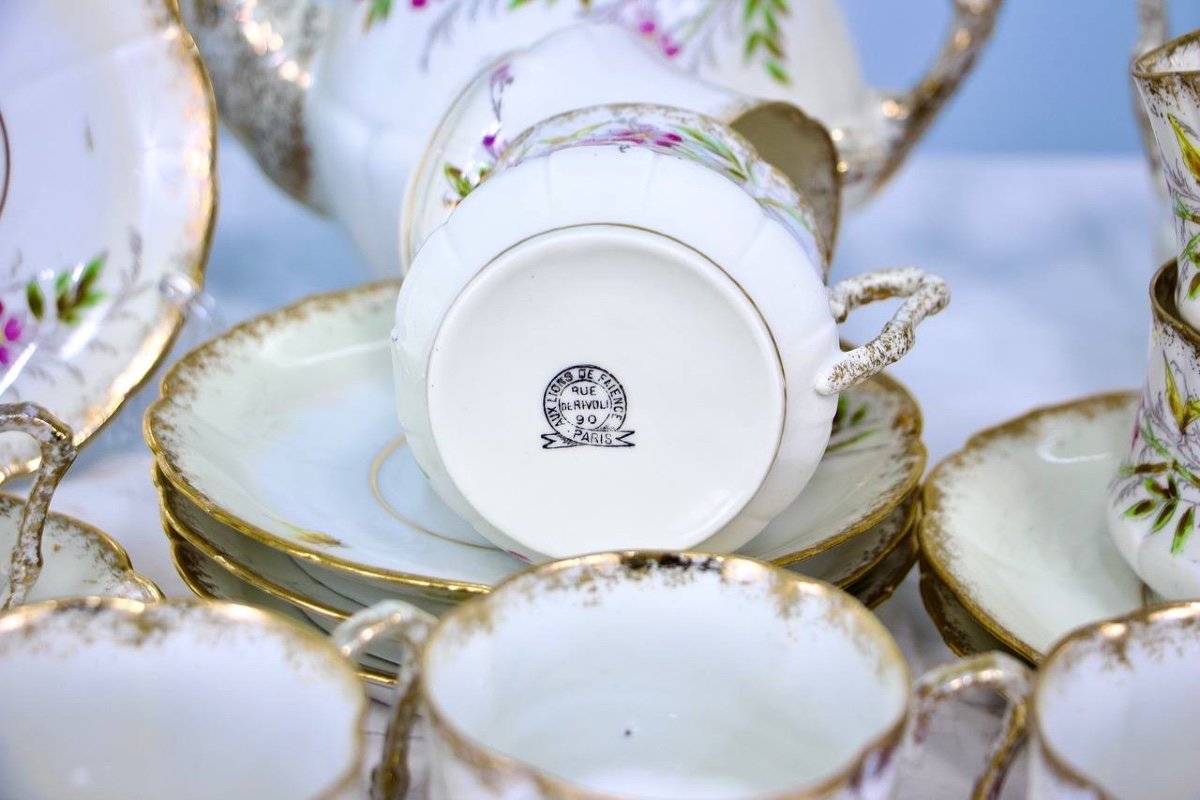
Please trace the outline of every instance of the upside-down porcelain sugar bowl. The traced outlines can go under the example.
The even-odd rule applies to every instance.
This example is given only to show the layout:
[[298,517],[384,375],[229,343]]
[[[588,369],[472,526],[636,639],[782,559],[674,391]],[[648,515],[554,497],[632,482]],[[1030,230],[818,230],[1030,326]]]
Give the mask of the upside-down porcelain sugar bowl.
[[[400,291],[393,342],[398,409],[413,454],[442,498],[491,542],[534,562],[607,549],[650,548],[731,551],[749,540],[794,500],[816,469],[829,438],[838,395],[902,357],[913,344],[915,325],[943,308],[949,296],[943,281],[912,268],[871,273],[825,288],[823,246],[812,213],[794,187],[733,130],[703,115],[655,105],[616,105],[565,113],[534,126],[508,148],[493,173],[461,202],[421,248]],[[847,353],[839,348],[836,322],[858,305],[898,295],[907,298],[876,340]]]
[[583,20],[615,23],[696,76],[751,96],[794,102],[835,131],[852,202],[862,201],[894,171],[967,72],[991,34],[1000,0],[956,0],[947,42],[925,76],[912,89],[898,94],[871,89],[863,80],[856,53],[836,0],[772,2],[717,0],[351,0],[181,0],[184,16],[209,65],[225,122],[247,143],[265,172],[292,195],[340,220],[372,265],[386,274],[398,271],[397,228],[406,180],[448,105],[479,69],[506,51],[531,44],[551,32]]

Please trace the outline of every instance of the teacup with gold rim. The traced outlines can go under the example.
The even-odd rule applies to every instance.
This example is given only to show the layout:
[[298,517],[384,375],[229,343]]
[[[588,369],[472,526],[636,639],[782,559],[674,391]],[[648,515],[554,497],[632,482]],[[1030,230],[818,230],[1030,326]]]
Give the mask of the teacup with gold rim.
[[257,800],[347,800],[360,797],[366,695],[349,658],[361,645],[351,630],[340,631],[341,653],[323,637],[266,611],[234,604],[173,601],[151,604],[119,599],[87,598],[34,603],[0,614],[0,737],[0,797],[15,800],[204,800],[246,798]]
[[1031,752],[1028,800],[1194,800],[1200,787],[1200,759],[1195,758],[1200,737],[1200,602],[1167,604],[1081,629],[1060,642],[1041,665],[1030,704]]
[[1119,552],[1142,581],[1164,599],[1186,599],[1200,597],[1200,536],[1195,536],[1200,495],[1200,334],[1180,317],[1176,304],[1178,274],[1172,261],[1157,271],[1150,288],[1152,319],[1147,375],[1129,450],[1109,488],[1108,527]]
[[[770,800],[881,798],[890,795],[907,735],[921,740],[935,704],[970,686],[1002,686],[1017,696],[1025,693],[1026,673],[1004,656],[989,655],[956,664],[922,679],[914,697],[908,665],[883,625],[855,599],[831,586],[743,557],[680,553],[627,552],[586,556],[531,568],[500,585],[492,594],[449,611],[426,638],[411,635],[402,673],[407,690],[385,764],[404,764],[405,723],[416,708],[427,719],[430,800],[521,800],[636,798]],[[361,637],[372,616],[381,624],[418,618],[420,612],[396,600],[359,615],[354,631]],[[1001,745],[978,790],[987,792],[1010,750]],[[388,784],[388,797],[403,797],[403,774]]]
[[[943,280],[913,267],[877,270],[825,287],[826,247],[813,209],[792,183],[736,130],[707,115],[656,104],[597,105],[549,117],[530,128],[508,147],[494,169],[425,241],[400,289],[392,342],[398,412],[413,455],[445,503],[495,545],[535,562],[613,549],[691,549],[731,552],[752,539],[796,499],[814,473],[829,441],[838,396],[902,358],[913,348],[918,324],[945,308],[950,294]],[[841,350],[836,326],[859,306],[892,298],[903,300],[877,337],[848,353]]]

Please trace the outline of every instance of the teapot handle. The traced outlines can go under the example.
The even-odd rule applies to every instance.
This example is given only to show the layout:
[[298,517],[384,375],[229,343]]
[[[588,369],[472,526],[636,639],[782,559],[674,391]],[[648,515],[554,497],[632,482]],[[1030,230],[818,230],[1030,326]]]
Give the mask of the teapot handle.
[[[1138,36],[1132,52],[1132,59],[1136,59],[1165,43],[1168,37],[1168,23],[1166,9],[1166,0],[1138,0]],[[1161,194],[1165,192],[1166,185],[1162,175],[1161,157],[1145,105],[1140,101],[1136,87],[1132,93],[1132,100],[1142,142],[1151,173],[1154,178],[1154,184]]]
[[1028,703],[1034,679],[1032,670],[1014,658],[997,651],[979,655],[932,670],[919,680],[916,689],[913,720],[909,733],[909,746],[915,748],[922,748],[938,706],[967,690],[977,688],[991,688],[1002,694],[1007,705],[1001,732],[989,752],[987,765],[974,784],[970,800],[996,800],[1000,795],[1007,772],[1018,749],[1025,737]]
[[76,458],[77,452],[70,428],[47,410],[33,403],[0,404],[0,432],[22,432],[35,439],[41,450],[41,461],[32,489],[23,510],[6,580],[0,590],[0,610],[22,604],[40,575],[43,565],[42,536],[52,496],[59,482]]
[[878,335],[871,341],[846,353],[817,379],[815,390],[822,395],[835,395],[860,383],[901,359],[915,343],[915,328],[923,320],[940,312],[949,302],[949,289],[942,278],[912,267],[874,271],[841,281],[829,289],[830,311],[837,322],[843,322],[854,308],[894,297],[905,297],[904,302]]
[[946,101],[958,88],[991,36],[1002,0],[952,0],[953,18],[940,52],[920,80],[904,93],[882,92],[879,108],[889,129],[885,135],[885,145],[876,165],[866,174],[852,175],[858,167],[852,160],[843,167],[848,183],[860,179],[868,182],[868,192],[878,188],[894,173],[923,134]]
[[386,600],[356,613],[336,627],[331,636],[332,642],[344,656],[352,660],[362,653],[373,641],[385,637],[399,640],[405,647],[404,656],[397,670],[396,696],[392,721],[388,728],[381,761],[372,774],[371,800],[403,800],[407,795],[411,779],[408,767],[408,743],[417,714],[419,702],[420,664],[421,649],[436,623],[434,616],[408,603],[397,600]]

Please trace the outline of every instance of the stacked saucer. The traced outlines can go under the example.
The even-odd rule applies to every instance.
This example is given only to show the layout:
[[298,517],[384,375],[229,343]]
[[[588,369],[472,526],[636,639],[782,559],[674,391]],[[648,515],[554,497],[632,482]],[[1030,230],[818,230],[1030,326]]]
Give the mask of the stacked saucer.
[[1116,393],[1089,397],[1032,412],[972,436],[963,448],[932,469],[924,489],[924,515],[919,527],[921,550],[921,591],[925,606],[950,648],[961,655],[1004,649],[1037,664],[1058,640],[1080,626],[1130,613],[1151,600],[1141,581],[1121,557],[1107,530],[1108,485],[1127,451],[1138,404],[1136,393]]
[[[389,340],[399,282],[390,281],[310,298],[242,324],[180,360],[163,382],[162,397],[146,415],[146,436],[154,453],[164,526],[172,541],[180,574],[199,594],[271,606],[322,630],[382,597],[402,597],[434,612],[483,593],[525,565],[521,560],[491,545],[441,502],[412,458],[395,415]],[[815,474],[798,499],[738,552],[827,580],[849,590],[870,606],[885,601],[916,561],[915,525],[921,510],[916,488],[925,463],[919,406],[901,385],[883,374],[841,394],[830,443]],[[363,676],[386,683],[388,651],[381,647]]]

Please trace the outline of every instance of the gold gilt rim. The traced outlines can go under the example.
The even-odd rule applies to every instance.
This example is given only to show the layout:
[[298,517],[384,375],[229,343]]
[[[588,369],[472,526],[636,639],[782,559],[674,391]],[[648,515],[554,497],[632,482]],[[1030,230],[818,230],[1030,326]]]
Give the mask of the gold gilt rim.
[[[170,546],[172,563],[181,580],[197,597],[206,602],[211,602],[231,604],[254,608],[262,613],[285,620],[290,624],[305,630],[307,634],[318,637],[324,643],[328,643],[325,632],[320,630],[314,623],[288,619],[270,610],[250,604],[237,603],[212,592],[208,589],[185,562],[189,555],[186,549],[192,547],[188,541],[168,530],[166,534]],[[393,688],[396,684],[396,676],[364,665],[354,663],[350,666],[358,679],[386,688]]]
[[[520,592],[520,582],[546,582],[571,571],[585,569],[613,574],[666,560],[674,564],[697,563],[718,564],[723,571],[735,564],[742,581],[750,573],[765,583],[783,582],[793,584],[809,595],[816,595],[837,603],[839,611],[857,619],[863,632],[878,644],[884,660],[901,673],[904,687],[912,686],[912,674],[907,662],[890,632],[868,608],[845,592],[825,582],[794,573],[770,563],[743,556],[671,551],[623,551],[575,557],[532,567],[498,583],[493,598],[508,590]],[[545,793],[564,800],[628,800],[622,796],[584,788],[575,783],[544,772],[535,766],[495,750],[454,725],[432,696],[427,681],[419,683],[420,696],[429,724],[445,738],[455,752],[471,760],[475,768],[500,774],[522,774],[530,778]],[[815,800],[852,787],[873,768],[870,762],[881,751],[898,752],[913,709],[912,693],[906,690],[898,716],[883,732],[860,745],[844,766],[820,782],[799,788],[762,795],[758,800]],[[420,653],[420,673],[431,675],[429,657],[437,638],[450,626],[461,623],[466,631],[485,618],[491,599],[454,607],[438,620]]]
[[946,538],[947,534],[941,523],[941,516],[945,512],[940,482],[946,472],[964,465],[975,453],[991,444],[994,440],[1016,435],[1045,417],[1072,411],[1102,411],[1136,402],[1137,392],[1124,391],[1096,394],[1062,403],[1038,407],[998,425],[984,429],[972,435],[963,447],[937,464],[926,479],[923,500],[924,513],[918,531],[923,561],[960,602],[969,615],[1005,646],[1025,660],[1036,665],[1042,661],[1044,655],[1006,628],[974,599],[969,588],[955,576],[951,558],[939,548],[938,540]]
[[902,438],[909,444],[902,458],[912,458],[911,466],[903,480],[890,491],[878,498],[870,510],[858,517],[856,521],[818,543],[802,550],[771,559],[770,563],[780,566],[788,566],[824,552],[862,534],[879,523],[908,497],[915,494],[927,464],[927,451],[922,439],[923,429],[923,415],[916,399],[903,384],[885,372],[879,372],[866,383],[876,383],[884,388],[886,393],[900,399],[901,409],[896,418],[894,427],[907,432]]
[[[162,3],[171,24],[178,33],[177,40],[183,56],[199,81],[205,101],[205,117],[202,123],[208,123],[208,198],[200,212],[206,219],[195,258],[184,273],[199,288],[203,287],[215,226],[219,192],[218,175],[218,120],[215,96],[207,68],[191,35],[184,24],[177,0],[154,0]],[[170,353],[186,320],[183,312],[178,309],[168,309],[145,338],[149,341],[161,339],[161,347],[146,357],[136,359],[113,380],[103,400],[83,409],[84,423],[74,428],[73,443],[79,448],[105,428],[125,402],[143,388]],[[0,483],[9,478],[35,471],[40,461],[40,456],[25,461],[4,465],[0,473]]]
[[162,527],[170,540],[181,539],[198,552],[235,577],[252,586],[294,606],[341,621],[349,618],[350,614],[283,587],[258,574],[241,562],[228,556],[212,544],[201,534],[190,528],[179,519],[171,506],[157,469],[152,469],[152,480],[157,491]]
[[352,695],[358,700],[357,721],[352,730],[353,745],[351,758],[338,775],[314,800],[334,800],[344,796],[358,783],[360,766],[366,751],[365,725],[368,717],[369,702],[362,692],[356,676],[348,663],[337,655],[327,638],[284,617],[253,606],[225,601],[219,598],[173,598],[154,603],[147,603],[121,598],[86,597],[44,601],[15,607],[0,614],[0,631],[18,629],[64,612],[79,610],[93,612],[108,610],[117,611],[129,617],[138,618],[166,607],[198,610],[236,625],[252,624],[259,628],[273,629],[311,653],[319,651],[331,664],[337,664],[338,676],[354,688]]
[[[490,585],[467,581],[455,581],[365,565],[281,537],[243,520],[225,509],[186,479],[178,466],[179,458],[157,435],[156,422],[158,414],[173,402],[173,396],[182,382],[180,375],[188,370],[199,370],[213,359],[213,352],[219,343],[246,335],[275,318],[286,318],[315,303],[344,303],[382,291],[399,292],[400,279],[390,279],[332,292],[311,295],[238,324],[216,338],[192,351],[177,361],[162,379],[160,396],[148,409],[143,419],[143,434],[163,479],[190,502],[216,521],[275,550],[341,573],[451,594],[482,595],[492,590]],[[893,423],[903,434],[908,448],[902,457],[911,459],[911,466],[903,480],[877,500],[871,509],[835,534],[808,548],[771,559],[776,566],[788,566],[838,546],[877,525],[916,489],[927,462],[927,452],[922,441],[923,417],[918,402],[904,385],[886,373],[879,373],[870,380],[898,400],[901,407]]]
[[868,608],[874,610],[889,600],[904,582],[918,560],[920,552],[915,531],[909,531],[888,551],[887,556],[893,556],[902,548],[906,550],[905,558],[894,567],[885,570],[882,565],[876,568],[887,577],[887,582],[869,592],[870,586],[864,588],[861,584],[880,576],[874,573],[869,573],[861,578],[857,583],[847,586],[844,590],[864,603]]
[[1141,80],[1152,80],[1176,77],[1184,77],[1191,78],[1200,77],[1200,68],[1178,70],[1174,69],[1164,70],[1156,70],[1151,66],[1169,56],[1171,52],[1182,47],[1200,42],[1200,30],[1195,30],[1169,40],[1134,59],[1131,66],[1131,73],[1134,78]]
[[[920,501],[919,492],[914,492],[901,501],[909,504],[905,512],[904,521],[898,526],[898,531],[881,551],[857,566],[848,574],[835,581],[831,581],[835,585],[844,589],[855,584],[870,575],[879,564],[885,560],[903,541],[908,536],[914,533],[920,514]],[[870,532],[864,530],[864,535]]]
[[[200,533],[178,519],[166,496],[156,470],[153,480],[158,491],[160,513],[164,530],[170,539],[180,539],[225,570],[249,585],[294,606],[337,621],[344,621],[350,617],[351,613],[284,587],[253,569],[241,560],[217,548]],[[915,542],[919,505],[919,498],[914,495],[901,530],[882,551],[852,573],[832,584],[857,597],[855,585],[874,577],[877,568],[907,542]],[[911,561],[896,580],[892,580],[876,594],[861,600],[871,608],[877,607],[890,597],[911,568]],[[328,591],[337,594],[336,590],[321,584]],[[363,605],[348,597],[346,602]]]
[[[108,552],[116,568],[123,579],[140,586],[147,596],[158,602],[164,600],[164,595],[160,588],[150,579],[136,571],[126,550],[119,542],[103,531],[90,524],[71,516],[59,512],[49,511],[46,517],[46,523],[54,522],[65,527],[79,530],[87,537],[96,541],[102,549]],[[0,504],[9,503],[22,509],[28,501],[24,498],[7,492],[0,492]]]
[[1059,778],[1077,787],[1094,793],[1096,800],[1117,800],[1113,795],[1068,762],[1049,742],[1041,723],[1039,709],[1042,703],[1042,693],[1046,685],[1045,677],[1056,664],[1076,644],[1099,639],[1119,647],[1130,639],[1132,624],[1151,624],[1183,620],[1200,621],[1200,601],[1182,601],[1144,608],[1122,616],[1080,627],[1059,640],[1049,652],[1043,662],[1029,704],[1028,724],[1034,735],[1032,739],[1052,771],[1056,772]]
[[[959,603],[957,595],[934,574],[923,558],[919,560],[919,590],[923,606],[938,632],[944,644],[958,657],[965,658],[985,652],[971,647],[961,638],[954,625],[947,620],[944,613],[944,603],[935,594],[937,586],[952,596]],[[994,637],[969,611],[966,607],[962,605],[962,611],[969,619],[980,627],[985,634],[995,640],[998,647],[1007,649],[1005,645]],[[997,648],[986,648],[992,650]]]

